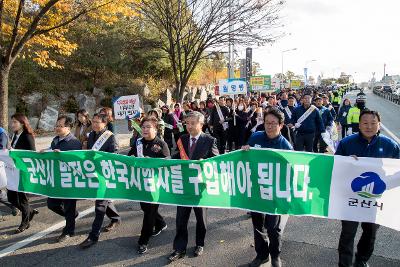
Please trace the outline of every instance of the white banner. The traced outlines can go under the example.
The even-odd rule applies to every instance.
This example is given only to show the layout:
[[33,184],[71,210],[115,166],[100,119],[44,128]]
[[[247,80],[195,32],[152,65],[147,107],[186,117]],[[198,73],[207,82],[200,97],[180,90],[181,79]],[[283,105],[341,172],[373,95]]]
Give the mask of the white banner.
[[400,231],[400,215],[399,211],[400,189],[400,171],[399,160],[393,159],[362,158],[349,160],[349,157],[335,156],[334,166],[332,174],[332,180],[330,192],[329,211],[328,217],[334,219],[369,222],[383,225]]
[[19,177],[19,170],[15,168],[14,162],[13,161],[9,156],[9,154],[7,150],[0,150],[0,188],[8,187],[13,189],[17,189],[18,188],[18,184],[7,184],[7,177],[14,177],[18,179],[10,179],[10,182],[18,183]]

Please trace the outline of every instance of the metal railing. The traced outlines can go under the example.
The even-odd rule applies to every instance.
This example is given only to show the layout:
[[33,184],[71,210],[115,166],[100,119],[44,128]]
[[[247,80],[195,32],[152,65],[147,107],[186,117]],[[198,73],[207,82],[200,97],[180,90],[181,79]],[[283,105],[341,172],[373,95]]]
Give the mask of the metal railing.
[[400,95],[398,95],[391,93],[384,92],[374,89],[373,92],[374,94],[379,96],[392,102],[396,104],[400,105]]

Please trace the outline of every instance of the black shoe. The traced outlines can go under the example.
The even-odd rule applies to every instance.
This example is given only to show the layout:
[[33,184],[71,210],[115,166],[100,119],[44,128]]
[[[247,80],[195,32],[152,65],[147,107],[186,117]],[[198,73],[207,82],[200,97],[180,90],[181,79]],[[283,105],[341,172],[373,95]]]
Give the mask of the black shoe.
[[28,225],[21,225],[16,229],[15,234],[18,234],[23,232],[28,229],[29,229],[30,225],[31,224],[26,224]]
[[140,254],[142,254],[146,253],[148,249],[147,250],[147,245],[146,245],[142,244],[144,245],[139,245],[137,252]]
[[82,249],[86,249],[92,246],[98,242],[94,240],[92,240],[89,238],[87,238],[87,239],[83,241],[83,242],[79,244],[79,247]]
[[356,260],[353,266],[356,267],[369,267],[369,264],[367,262],[361,261]]
[[261,266],[269,261],[269,259],[268,258],[263,260],[264,259],[256,258],[247,266],[252,267],[257,267]]
[[65,242],[66,241],[71,238],[72,235],[62,233],[61,235],[57,237],[56,241],[59,243]]
[[173,252],[168,258],[171,262],[173,262],[177,260],[185,257],[186,253],[186,251],[177,251],[177,250]]
[[196,246],[194,253],[194,256],[197,257],[203,255],[204,251],[204,248],[201,246]]
[[153,231],[152,237],[153,235],[153,237],[157,236],[163,231],[167,229],[167,225],[166,225],[160,229],[157,230],[157,229]]
[[29,221],[33,221],[31,220],[33,219],[35,215],[39,214],[39,211],[37,209],[33,209],[30,214],[29,217]]
[[282,263],[280,258],[279,256],[277,257],[271,257],[271,266],[274,267],[281,267],[282,265]]
[[116,228],[120,225],[120,221],[112,221],[106,228],[105,226],[104,232],[110,232]]

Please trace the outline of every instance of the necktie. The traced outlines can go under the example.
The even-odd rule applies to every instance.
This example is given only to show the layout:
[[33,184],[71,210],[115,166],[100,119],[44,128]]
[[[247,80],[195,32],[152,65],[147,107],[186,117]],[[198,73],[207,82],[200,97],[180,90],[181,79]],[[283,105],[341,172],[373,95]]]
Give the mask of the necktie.
[[191,157],[193,153],[196,146],[196,138],[192,137],[191,140],[192,141],[190,147],[189,151],[190,155],[189,156]]

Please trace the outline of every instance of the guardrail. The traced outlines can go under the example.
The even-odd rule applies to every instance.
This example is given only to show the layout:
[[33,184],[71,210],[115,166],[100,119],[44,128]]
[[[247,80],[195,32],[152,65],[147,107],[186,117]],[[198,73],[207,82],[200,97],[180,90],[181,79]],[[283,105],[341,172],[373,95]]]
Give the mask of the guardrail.
[[374,94],[379,96],[392,102],[396,104],[400,105],[400,95],[392,94],[393,93],[388,93],[376,90],[375,88],[373,91]]

